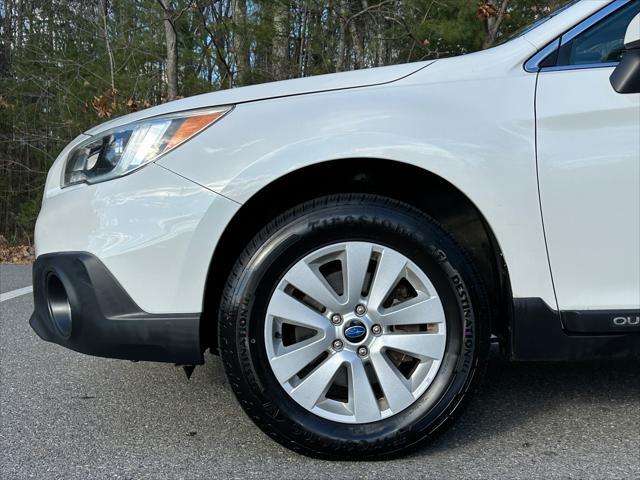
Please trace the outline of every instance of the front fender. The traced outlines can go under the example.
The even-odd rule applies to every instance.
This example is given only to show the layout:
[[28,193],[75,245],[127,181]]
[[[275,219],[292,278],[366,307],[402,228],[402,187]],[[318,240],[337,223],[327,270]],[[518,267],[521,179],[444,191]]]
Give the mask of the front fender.
[[[509,267],[514,297],[541,297],[550,305],[555,305],[542,228],[536,175],[533,100],[536,77],[523,72],[513,76],[426,83],[417,75],[391,85],[283,98],[239,105],[222,121],[159,161],[163,166],[239,203],[244,203],[274,180],[299,169],[322,162],[350,158],[371,158],[392,160],[411,164],[438,175],[460,189],[481,211],[497,237]],[[446,67],[446,61],[440,61],[427,68],[434,79],[442,78],[437,69]]]

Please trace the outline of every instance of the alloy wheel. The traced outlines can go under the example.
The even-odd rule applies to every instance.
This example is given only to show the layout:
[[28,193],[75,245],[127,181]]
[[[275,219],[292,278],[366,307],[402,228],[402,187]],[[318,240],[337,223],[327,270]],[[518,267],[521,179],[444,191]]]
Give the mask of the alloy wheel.
[[277,380],[292,399],[309,411],[323,418],[344,423],[368,423],[395,415],[413,404],[431,385],[443,360],[446,344],[446,326],[444,309],[437,291],[425,273],[406,256],[391,248],[374,243],[351,241],[326,246],[309,254],[295,263],[285,274],[272,294],[267,307],[264,336],[269,363]]

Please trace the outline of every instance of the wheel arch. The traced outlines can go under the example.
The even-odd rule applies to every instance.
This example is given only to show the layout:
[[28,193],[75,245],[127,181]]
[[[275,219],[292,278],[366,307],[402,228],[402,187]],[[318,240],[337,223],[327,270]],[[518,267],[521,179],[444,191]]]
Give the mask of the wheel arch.
[[210,347],[213,352],[217,351],[217,327],[220,299],[229,274],[237,258],[248,243],[263,226],[276,216],[289,208],[316,197],[338,193],[366,193],[382,195],[407,203],[421,210],[444,226],[472,258],[487,289],[492,309],[492,333],[508,343],[513,301],[508,271],[498,240],[486,218],[467,195],[447,180],[425,169],[399,161],[373,158],[349,158],[322,162],[300,168],[275,179],[252,195],[241,207],[226,227],[213,253],[205,284],[201,325],[201,337],[205,348]]

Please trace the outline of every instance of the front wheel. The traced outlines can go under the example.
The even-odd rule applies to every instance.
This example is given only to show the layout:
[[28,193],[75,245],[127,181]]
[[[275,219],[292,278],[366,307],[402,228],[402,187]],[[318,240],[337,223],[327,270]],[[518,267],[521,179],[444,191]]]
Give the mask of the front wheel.
[[257,235],[239,258],[231,274],[222,300],[219,323],[220,352],[234,393],[249,416],[267,434],[290,449],[312,456],[357,459],[377,457],[400,453],[431,438],[455,417],[486,359],[488,347],[487,301],[473,266],[456,243],[438,224],[410,206],[384,197],[365,195],[341,195],[312,200],[277,217]]

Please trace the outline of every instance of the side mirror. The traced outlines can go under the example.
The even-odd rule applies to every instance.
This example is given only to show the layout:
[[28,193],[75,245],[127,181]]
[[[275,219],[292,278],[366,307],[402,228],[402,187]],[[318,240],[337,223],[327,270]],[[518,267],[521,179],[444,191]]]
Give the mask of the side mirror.
[[621,61],[612,74],[610,78],[611,84],[616,92],[624,94],[633,93],[640,93],[640,14],[637,14],[630,23],[627,29],[624,41],[625,53]]

